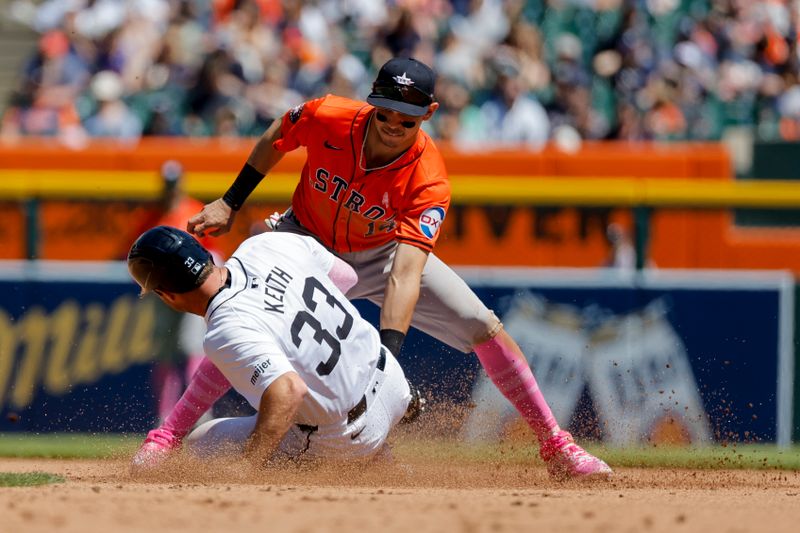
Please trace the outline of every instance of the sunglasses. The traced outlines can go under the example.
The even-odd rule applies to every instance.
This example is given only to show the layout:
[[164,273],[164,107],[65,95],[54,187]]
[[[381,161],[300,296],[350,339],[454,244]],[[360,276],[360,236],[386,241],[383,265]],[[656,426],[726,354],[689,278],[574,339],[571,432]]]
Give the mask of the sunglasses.
[[412,86],[384,85],[376,84],[373,84],[371,96],[375,96],[419,106],[427,106],[431,104],[433,99],[431,95],[416,87]]
[[[413,128],[418,124],[414,121],[401,121],[401,125],[406,129],[411,129]],[[376,112],[376,119],[381,122],[387,122],[389,117],[380,112]]]

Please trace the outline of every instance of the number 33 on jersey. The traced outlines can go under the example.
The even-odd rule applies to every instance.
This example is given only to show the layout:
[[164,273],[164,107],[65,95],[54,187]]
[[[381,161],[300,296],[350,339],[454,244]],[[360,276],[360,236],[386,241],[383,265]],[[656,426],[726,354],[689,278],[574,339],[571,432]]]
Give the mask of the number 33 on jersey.
[[334,261],[334,256],[313,238],[285,232],[269,232],[246,240],[226,263],[231,275],[231,286],[213,298],[206,313],[208,328],[204,345],[208,356],[254,408],[258,408],[262,394],[271,383],[286,372],[294,371],[308,384],[311,401],[305,402],[298,415],[299,420],[335,420],[358,403],[379,357],[380,343],[378,332],[363,319],[327,276]]

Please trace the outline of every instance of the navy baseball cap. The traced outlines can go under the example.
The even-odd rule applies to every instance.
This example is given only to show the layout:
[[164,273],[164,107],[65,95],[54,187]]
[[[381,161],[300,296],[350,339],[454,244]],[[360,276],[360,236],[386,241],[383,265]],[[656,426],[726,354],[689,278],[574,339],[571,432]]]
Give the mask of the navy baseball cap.
[[162,225],[151,229],[140,235],[129,251],[127,261],[130,274],[140,286],[142,295],[155,289],[177,293],[186,293],[202,285],[201,275],[206,265],[213,262],[212,256],[193,236],[179,229]]
[[412,58],[393,58],[382,66],[366,101],[373,106],[390,109],[411,116],[421,116],[426,114],[433,99],[435,83],[435,74],[433,70],[422,62]]

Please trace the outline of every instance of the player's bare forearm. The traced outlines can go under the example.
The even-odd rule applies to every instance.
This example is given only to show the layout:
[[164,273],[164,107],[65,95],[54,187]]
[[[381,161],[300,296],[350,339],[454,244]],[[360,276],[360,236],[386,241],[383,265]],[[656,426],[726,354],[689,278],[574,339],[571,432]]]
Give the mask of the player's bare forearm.
[[294,422],[296,413],[308,392],[307,388],[300,376],[292,371],[281,376],[271,384],[262,396],[254,430],[249,439],[245,449],[245,457],[255,464],[261,465],[271,457],[290,427]]
[[388,276],[384,299],[384,303],[381,310],[380,326],[381,330],[391,329],[404,333],[408,330],[419,295],[419,280],[414,280],[413,276],[404,276],[392,274]]
[[263,174],[269,173],[274,166],[282,159],[284,153],[274,148],[273,143],[277,141],[281,138],[281,119],[277,117],[269,127],[259,139],[252,150],[247,162],[256,169]]
[[380,322],[381,330],[390,329],[404,333],[408,330],[419,295],[422,272],[427,260],[427,252],[411,245],[400,243],[398,246],[392,268],[386,284]]

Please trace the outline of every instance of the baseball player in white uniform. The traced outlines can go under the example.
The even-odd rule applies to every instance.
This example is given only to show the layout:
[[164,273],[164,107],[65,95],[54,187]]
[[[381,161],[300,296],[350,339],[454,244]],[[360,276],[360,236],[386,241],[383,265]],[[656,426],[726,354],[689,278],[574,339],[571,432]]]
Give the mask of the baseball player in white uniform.
[[208,327],[204,345],[207,355],[228,382],[259,412],[253,417],[216,419],[199,426],[185,441],[190,449],[205,454],[233,446],[255,461],[264,461],[279,455],[295,458],[300,456],[343,459],[371,457],[382,450],[390,430],[405,414],[412,394],[403,372],[393,355],[380,344],[378,331],[365,321],[328,276],[342,279],[341,262],[312,238],[289,233],[267,233],[246,239],[224,266],[215,266],[209,253],[188,233],[161,225],[142,234],[132,247],[127,261],[131,274],[144,291],[152,291],[174,309],[204,316]]

